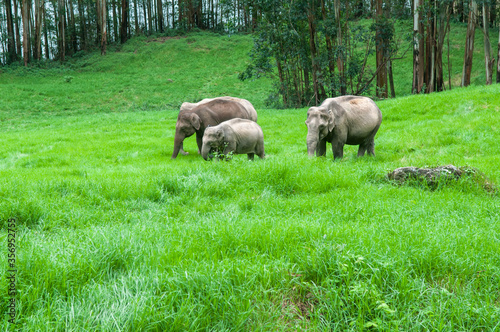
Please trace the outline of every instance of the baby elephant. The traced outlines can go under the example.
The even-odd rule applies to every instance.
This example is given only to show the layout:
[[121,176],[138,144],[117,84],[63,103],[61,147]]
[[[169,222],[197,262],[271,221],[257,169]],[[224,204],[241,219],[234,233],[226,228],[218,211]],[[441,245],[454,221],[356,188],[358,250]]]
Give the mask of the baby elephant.
[[246,119],[237,118],[225,121],[216,126],[206,128],[203,136],[202,155],[205,160],[213,157],[213,152],[221,153],[226,157],[231,152],[238,154],[247,154],[249,160],[253,160],[256,153],[261,158],[265,157],[264,149],[263,132],[260,126],[256,122]]

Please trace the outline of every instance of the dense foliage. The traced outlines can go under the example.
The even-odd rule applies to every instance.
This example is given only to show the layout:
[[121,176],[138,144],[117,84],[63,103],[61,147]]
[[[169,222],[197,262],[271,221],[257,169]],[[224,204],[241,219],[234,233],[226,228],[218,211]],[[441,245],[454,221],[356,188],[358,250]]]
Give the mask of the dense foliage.
[[[298,107],[304,105],[317,104],[325,98],[348,94],[361,95],[374,95],[374,79],[382,67],[387,66],[387,61],[410,48],[409,38],[394,38],[394,20],[384,16],[372,23],[360,19],[363,12],[352,11],[347,2],[334,4],[326,1],[270,1],[267,7],[262,7],[263,17],[257,31],[254,48],[251,54],[252,62],[239,78],[244,79],[266,75],[276,78],[276,95],[270,100],[274,105],[281,104],[287,107]],[[383,51],[384,62],[378,66],[373,64],[373,54],[379,46]]]

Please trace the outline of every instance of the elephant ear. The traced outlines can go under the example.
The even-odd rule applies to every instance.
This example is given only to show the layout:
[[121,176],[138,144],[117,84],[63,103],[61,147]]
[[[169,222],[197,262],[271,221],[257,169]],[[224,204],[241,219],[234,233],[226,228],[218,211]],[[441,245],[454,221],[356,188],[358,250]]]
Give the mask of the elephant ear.
[[201,120],[197,114],[191,114],[190,118],[190,122],[193,127],[197,130],[199,130],[201,126]]
[[218,141],[220,142],[221,141],[224,139],[224,133],[222,129],[218,129],[216,133]]
[[335,125],[335,122],[334,115],[331,109],[323,106],[322,106],[317,109],[321,112],[321,118],[326,124],[328,130],[330,133],[333,129]]
[[333,112],[331,108],[328,108],[326,111],[328,118],[328,130],[329,132],[333,131],[333,130],[335,126],[335,117]]

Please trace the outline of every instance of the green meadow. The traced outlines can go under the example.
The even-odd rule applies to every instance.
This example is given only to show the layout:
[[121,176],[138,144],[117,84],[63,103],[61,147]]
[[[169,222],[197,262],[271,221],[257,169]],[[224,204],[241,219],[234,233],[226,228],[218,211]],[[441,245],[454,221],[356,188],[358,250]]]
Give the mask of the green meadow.
[[[0,290],[3,330],[48,331],[500,331],[500,169],[500,85],[457,88],[437,94],[405,96],[377,102],[384,119],[375,140],[375,157],[356,158],[357,147],[346,146],[343,160],[334,162],[330,144],[325,158],[307,158],[305,120],[307,109],[266,109],[265,102],[272,85],[268,79],[241,82],[237,78],[247,63],[251,37],[193,34],[182,38],[138,37],[119,47],[110,47],[105,58],[93,53],[81,54],[66,65],[46,64],[29,68],[8,68],[0,72]],[[171,160],[176,119],[180,103],[218,95],[232,95],[248,99],[256,107],[265,138],[266,159],[249,162],[245,155],[237,155],[230,161],[205,161],[197,154],[194,136],[186,139],[183,147],[191,154]],[[401,166],[429,167],[450,164],[478,169],[481,173],[430,188],[420,183],[399,185],[386,180],[387,173]],[[8,218],[16,218],[16,324],[9,323],[8,308]],[[401,81],[409,71],[400,70],[398,76]],[[481,67],[480,55],[474,61]],[[455,63],[461,62],[456,50]]]

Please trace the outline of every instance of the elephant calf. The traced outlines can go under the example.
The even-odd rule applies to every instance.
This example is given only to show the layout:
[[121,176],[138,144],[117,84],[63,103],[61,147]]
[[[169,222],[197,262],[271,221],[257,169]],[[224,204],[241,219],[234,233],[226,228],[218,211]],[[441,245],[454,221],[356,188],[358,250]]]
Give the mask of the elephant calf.
[[206,128],[203,136],[202,155],[204,159],[213,158],[213,153],[217,152],[221,153],[225,156],[232,152],[236,154],[247,154],[249,160],[253,160],[256,153],[262,159],[265,155],[264,150],[263,133],[261,127],[255,122],[245,119],[237,118],[222,122],[222,123],[216,126]]
[[359,96],[341,96],[339,97],[326,99],[319,107],[312,107],[308,110],[306,124],[308,128],[307,141],[308,156],[313,156],[316,151],[316,156],[322,156],[326,154],[326,142],[331,143],[334,159],[343,158],[343,148],[345,144],[352,145],[359,145],[358,157],[363,156],[367,150],[369,155],[374,155],[374,138],[381,124],[382,119],[382,115],[380,110],[374,102],[370,98]]

